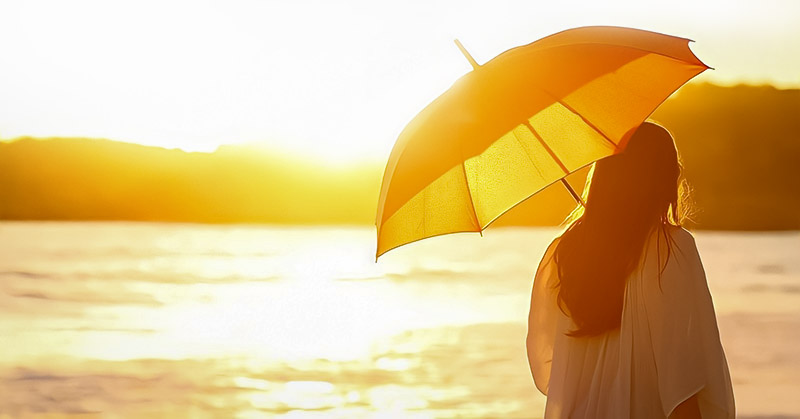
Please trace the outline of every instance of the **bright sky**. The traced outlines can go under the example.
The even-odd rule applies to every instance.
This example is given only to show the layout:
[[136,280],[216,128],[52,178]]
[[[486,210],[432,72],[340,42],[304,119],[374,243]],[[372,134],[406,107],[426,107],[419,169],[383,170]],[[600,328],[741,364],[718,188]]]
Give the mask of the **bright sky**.
[[494,1],[490,2],[444,1],[187,1],[11,1],[0,2],[0,138],[7,139],[23,135],[100,137],[187,150],[214,150],[219,144],[251,142],[324,156],[333,160],[386,158],[397,135],[413,116],[471,68],[452,41],[458,37],[479,63],[485,62],[505,50],[570,27],[601,24],[636,27],[694,39],[693,50],[707,64],[716,68],[700,78],[720,83],[772,83],[782,87],[800,87],[800,1],[678,1],[662,2]]

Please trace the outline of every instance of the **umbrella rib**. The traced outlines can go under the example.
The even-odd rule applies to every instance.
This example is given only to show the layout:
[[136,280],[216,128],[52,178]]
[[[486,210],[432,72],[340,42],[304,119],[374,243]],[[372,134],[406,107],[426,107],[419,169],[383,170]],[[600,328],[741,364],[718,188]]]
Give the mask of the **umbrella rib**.
[[478,232],[482,234],[483,229],[481,225],[475,208],[473,199],[469,180],[466,174],[466,170],[463,157],[461,160],[462,172],[467,190],[471,208],[472,208],[472,213],[475,224],[479,231]]
[[517,143],[524,152],[528,159],[531,164],[536,171],[540,178],[544,179],[545,177],[540,168],[536,164],[528,149],[524,146],[522,142],[513,130],[511,132],[513,136]]
[[599,134],[614,147],[615,151],[618,146],[619,145],[612,140],[603,132],[596,126],[588,120],[573,108],[569,105],[564,102],[555,95],[546,89],[539,86],[540,90],[552,98],[555,102],[560,104],[566,109],[578,117],[588,126],[593,130]]
[[551,157],[559,166],[561,168],[565,175],[561,177],[560,181],[561,181],[575,200],[577,202],[583,206],[585,206],[584,202],[571,186],[566,179],[566,176],[570,174],[570,172],[563,163],[557,156],[555,153],[532,126],[529,121],[526,120],[524,123],[545,149]]
[[[611,144],[613,145],[615,150],[619,145],[612,140],[596,126],[579,113],[573,108],[561,100],[556,101],[563,106],[572,113],[577,116],[587,125],[600,135]],[[548,92],[546,93],[552,97],[554,96]]]
[[570,173],[564,164],[560,159],[550,147],[543,139],[536,130],[530,123],[528,120],[524,120],[524,124],[531,132],[541,145],[562,170],[564,173],[566,175]]

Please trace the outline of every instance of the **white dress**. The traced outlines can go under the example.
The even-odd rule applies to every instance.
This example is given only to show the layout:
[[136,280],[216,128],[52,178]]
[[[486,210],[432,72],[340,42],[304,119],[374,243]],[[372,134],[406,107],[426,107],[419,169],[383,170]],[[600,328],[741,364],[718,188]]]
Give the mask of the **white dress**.
[[[733,391],[726,359],[720,341],[713,305],[702,264],[692,235],[684,229],[675,227],[670,233],[675,241],[672,254],[662,275],[660,288],[657,277],[656,234],[651,235],[638,267],[627,280],[621,324],[618,330],[593,337],[572,338],[564,334],[573,327],[570,319],[558,308],[553,281],[558,274],[552,257],[558,238],[547,249],[535,277],[532,294],[527,346],[531,370],[537,388],[548,397],[544,419],[571,418],[612,418],[616,419],[665,418],[681,403],[696,393],[702,418],[735,418]],[[666,254],[663,233],[660,246],[662,266]]]

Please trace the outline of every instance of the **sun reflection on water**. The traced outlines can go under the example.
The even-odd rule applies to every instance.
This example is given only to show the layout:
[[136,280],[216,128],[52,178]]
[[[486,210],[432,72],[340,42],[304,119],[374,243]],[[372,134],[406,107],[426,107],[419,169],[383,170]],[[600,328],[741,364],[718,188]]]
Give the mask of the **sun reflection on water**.
[[[442,305],[439,298],[420,299],[420,292],[397,283],[391,266],[377,265],[365,258],[349,257],[353,254],[365,254],[363,243],[345,241],[335,246],[333,240],[304,240],[282,253],[259,257],[215,258],[205,253],[203,257],[187,254],[145,258],[138,266],[148,272],[174,272],[177,277],[168,282],[130,281],[128,289],[154,297],[164,305],[159,307],[119,306],[86,308],[98,317],[112,319],[113,327],[147,329],[154,333],[123,336],[110,343],[103,334],[90,335],[72,345],[74,352],[99,359],[118,360],[133,359],[144,356],[172,359],[203,356],[238,356],[264,360],[268,363],[273,360],[327,359],[333,361],[351,361],[369,357],[378,343],[407,330],[424,327],[471,323],[477,318],[486,318],[486,311]],[[409,361],[381,358],[376,368],[398,371]],[[431,293],[431,297],[453,292],[453,288],[433,286],[421,291]],[[179,278],[187,275],[202,280],[198,283],[183,283]],[[350,278],[370,278],[355,281]]]
[[[0,330],[13,336],[14,344],[0,347],[0,381],[0,406],[24,413],[32,406],[42,412],[110,412],[125,418],[173,411],[177,417],[388,418],[528,417],[544,405],[530,381],[523,347],[531,273],[535,268],[527,247],[543,248],[553,232],[509,232],[447,238],[411,246],[375,263],[373,229],[296,228],[102,224],[86,226],[43,224],[38,237],[47,237],[46,252],[23,227],[0,243],[15,243],[9,254],[18,253],[2,265],[0,287]],[[75,236],[82,231],[87,239],[76,245]]]

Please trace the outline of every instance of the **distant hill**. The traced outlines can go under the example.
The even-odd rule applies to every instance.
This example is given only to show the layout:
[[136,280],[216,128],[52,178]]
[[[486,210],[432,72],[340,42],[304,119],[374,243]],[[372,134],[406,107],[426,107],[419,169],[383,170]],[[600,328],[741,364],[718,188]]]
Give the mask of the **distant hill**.
[[[285,154],[238,146],[225,146],[213,153],[194,153],[101,140],[76,138],[22,139],[0,143],[0,220],[135,220],[214,223],[373,224],[384,162],[365,163],[349,168],[339,168]],[[697,207],[693,227],[715,229],[800,229],[800,92],[759,86],[722,87],[704,84],[685,86],[652,116],[675,134]],[[513,209],[498,221],[498,225],[551,225],[559,223],[575,204],[560,185],[555,185]],[[575,185],[580,186],[585,172],[570,177]]]
[[697,210],[695,217],[695,226],[711,229],[759,230],[768,229],[800,229],[800,89],[781,90],[768,86],[745,86],[722,87],[708,84],[687,85],[674,97],[663,104],[652,117],[661,122],[673,133],[684,164],[685,175],[694,189],[693,195]]
[[32,139],[23,138],[9,143],[0,143],[0,219],[73,220],[129,220],[219,223],[316,223],[361,224],[372,222],[382,167],[376,163],[345,170],[320,165],[282,154],[244,147],[222,147],[214,153],[194,153],[102,140],[75,138]]

